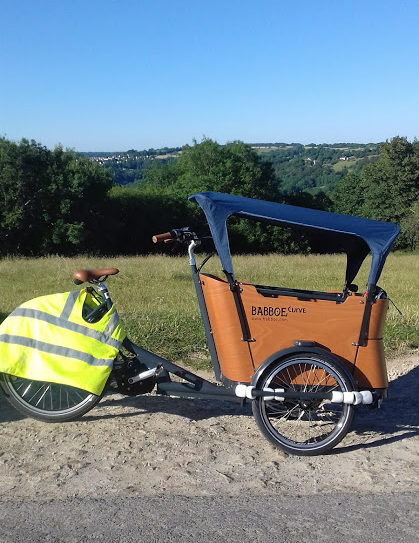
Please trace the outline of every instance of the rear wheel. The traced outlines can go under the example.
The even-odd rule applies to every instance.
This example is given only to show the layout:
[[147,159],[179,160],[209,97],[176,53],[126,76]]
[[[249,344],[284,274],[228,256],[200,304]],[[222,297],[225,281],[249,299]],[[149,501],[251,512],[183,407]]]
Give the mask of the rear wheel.
[[19,411],[23,414],[39,420],[47,422],[64,422],[77,419],[94,407],[99,401],[101,397],[80,389],[65,385],[53,383],[30,380],[13,376],[6,374],[2,374],[0,380],[0,385],[4,392],[9,402]]
[[[276,400],[265,400],[260,397],[253,401],[252,409],[256,421],[261,431],[269,441],[289,454],[304,455],[314,455],[323,453],[333,447],[343,439],[350,427],[354,412],[354,405],[333,403],[328,400],[287,400],[283,402]],[[291,356],[278,362],[269,368],[258,383],[258,388],[281,388],[295,392],[315,392],[350,391],[354,389],[352,382],[346,371],[333,356],[303,353]]]

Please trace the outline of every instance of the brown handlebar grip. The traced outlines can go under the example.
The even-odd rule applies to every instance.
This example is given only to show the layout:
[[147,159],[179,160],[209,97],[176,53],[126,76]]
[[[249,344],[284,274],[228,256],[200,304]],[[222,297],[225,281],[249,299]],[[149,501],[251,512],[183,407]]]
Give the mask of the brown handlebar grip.
[[155,243],[161,242],[169,240],[172,240],[172,236],[170,232],[166,232],[166,233],[155,235],[152,238],[152,242]]

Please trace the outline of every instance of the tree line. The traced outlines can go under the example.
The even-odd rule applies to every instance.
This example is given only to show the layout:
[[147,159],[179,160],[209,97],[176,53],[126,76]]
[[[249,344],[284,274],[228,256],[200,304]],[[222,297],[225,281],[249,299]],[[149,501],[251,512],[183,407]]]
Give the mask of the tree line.
[[[414,249],[418,244],[418,228],[419,142],[397,137],[380,146],[378,160],[365,165],[359,172],[349,172],[329,195],[319,191],[312,193],[298,189],[291,191],[284,190],[280,170],[250,146],[239,141],[221,145],[209,139],[183,147],[178,159],[164,163],[153,161],[140,182],[127,186],[115,186],[112,172],[80,154],[57,147],[51,151],[36,141],[23,140],[17,143],[0,137],[0,254],[42,255],[54,253],[70,255],[78,253],[123,254],[140,254],[152,251],[151,235],[174,227],[189,225],[201,232],[206,233],[205,219],[199,208],[186,200],[194,192],[209,190],[286,203],[398,222],[403,227],[398,247]],[[245,220],[231,220],[231,245],[236,252],[275,251],[286,253],[324,250],[321,239],[304,237],[300,233],[259,223],[251,225]]]
[[[288,193],[297,190],[304,190],[314,194],[321,191],[328,193],[332,191],[340,180],[349,172],[358,173],[366,163],[377,161],[379,154],[378,144],[354,144],[350,143],[326,144],[314,144],[304,145],[295,143],[287,144],[281,143],[267,144],[255,143],[249,145],[260,155],[262,159],[272,164],[276,174],[281,180],[281,192]],[[140,151],[132,150],[116,153],[83,153],[100,162],[111,171],[117,184],[124,185],[143,179],[145,171],[149,168],[153,161],[162,162],[173,162],[177,157],[182,148],[151,149]]]

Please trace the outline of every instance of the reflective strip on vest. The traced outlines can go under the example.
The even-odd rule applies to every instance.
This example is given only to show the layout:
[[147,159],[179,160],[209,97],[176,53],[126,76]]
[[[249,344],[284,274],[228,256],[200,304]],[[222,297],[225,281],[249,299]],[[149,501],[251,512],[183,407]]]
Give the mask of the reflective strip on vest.
[[72,291],[74,292],[70,292],[60,316],[63,320],[68,320],[70,316],[78,297],[78,291]]
[[[45,321],[50,324],[67,329],[98,340],[110,345],[119,350],[121,345],[121,342],[114,339],[108,335],[113,333],[118,323],[118,318],[112,321],[112,326],[108,333],[101,333],[82,325],[67,321],[49,314],[43,311],[25,308],[17,308],[10,314],[11,318],[15,316],[32,318]],[[116,311],[115,314],[117,318]]]
[[84,303],[93,308],[99,304],[86,290],[40,297],[25,303],[15,309],[0,326],[0,372],[6,373],[31,380],[46,381],[77,387],[99,395],[102,391],[112,369],[113,361],[117,354],[125,337],[125,333],[120,325],[118,315],[114,307],[107,311],[97,323],[87,323],[83,318],[83,309]]
[[0,342],[28,347],[52,354],[56,354],[64,357],[77,359],[93,366],[106,366],[112,368],[113,363],[113,359],[97,359],[87,353],[70,348],[47,343],[37,340],[19,336],[2,334],[4,335],[0,335]]

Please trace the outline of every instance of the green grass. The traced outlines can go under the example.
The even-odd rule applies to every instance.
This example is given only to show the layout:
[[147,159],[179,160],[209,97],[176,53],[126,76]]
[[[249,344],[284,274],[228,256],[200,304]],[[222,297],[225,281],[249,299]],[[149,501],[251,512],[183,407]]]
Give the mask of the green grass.
[[[209,362],[202,325],[186,258],[155,255],[142,257],[92,258],[85,257],[67,258],[54,256],[42,258],[6,258],[0,261],[1,293],[0,318],[3,318],[22,302],[40,295],[77,289],[71,280],[73,271],[80,268],[115,266],[121,270],[119,275],[108,278],[108,285],[113,299],[130,337],[145,347],[173,360],[179,360],[197,367],[205,367]],[[339,255],[284,256],[280,255],[248,255],[235,257],[234,262],[237,277],[247,281],[270,285],[278,285],[320,290],[340,289],[343,284],[346,257]],[[404,314],[402,318],[391,305],[385,331],[385,343],[387,355],[392,356],[419,348],[419,303],[417,294],[419,289],[419,255],[395,253],[389,256],[379,283]],[[357,280],[361,291],[366,283],[369,261],[360,270]],[[206,271],[220,275],[219,261],[215,257],[206,265]]]
[[340,160],[334,164],[333,165],[332,167],[335,172],[339,172],[346,168],[349,169],[353,168],[357,163],[360,159],[354,158],[348,158],[350,159],[344,161]]

